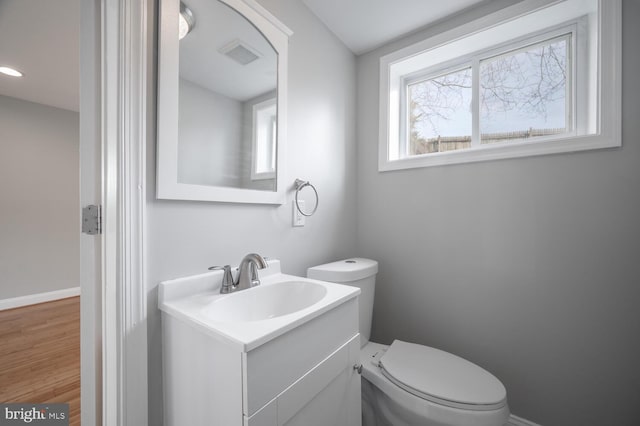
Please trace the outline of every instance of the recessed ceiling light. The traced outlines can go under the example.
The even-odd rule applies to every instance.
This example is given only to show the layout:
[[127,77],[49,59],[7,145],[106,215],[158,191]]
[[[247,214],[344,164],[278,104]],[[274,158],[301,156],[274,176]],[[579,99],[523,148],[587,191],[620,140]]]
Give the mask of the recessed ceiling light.
[[9,67],[0,66],[0,73],[15,77],[21,77],[24,75],[19,71]]
[[184,3],[180,2],[179,25],[179,38],[180,40],[186,36],[195,26],[195,17],[191,11]]

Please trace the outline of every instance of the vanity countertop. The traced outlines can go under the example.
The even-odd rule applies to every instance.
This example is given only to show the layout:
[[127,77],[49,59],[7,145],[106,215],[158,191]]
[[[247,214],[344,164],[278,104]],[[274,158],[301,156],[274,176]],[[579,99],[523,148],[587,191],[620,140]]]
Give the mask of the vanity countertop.
[[[243,352],[247,352],[307,322],[356,297],[361,293],[359,288],[295,276],[282,273],[279,260],[269,260],[269,267],[260,271],[261,286],[228,294],[220,294],[220,287],[223,275],[222,270],[161,282],[159,286],[159,309],[165,313],[190,324],[216,339],[236,347]],[[307,287],[322,291],[322,295],[310,305],[286,314],[264,319],[238,320],[221,320],[209,314],[217,303],[238,302],[245,298],[255,304],[260,302],[261,293],[269,293],[268,286],[276,286],[280,284],[292,288],[299,284],[301,288]]]

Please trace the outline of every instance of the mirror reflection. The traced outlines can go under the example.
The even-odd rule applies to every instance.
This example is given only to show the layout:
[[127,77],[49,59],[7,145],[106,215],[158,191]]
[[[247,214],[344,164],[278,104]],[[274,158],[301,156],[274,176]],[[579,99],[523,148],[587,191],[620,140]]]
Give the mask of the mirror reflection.
[[179,57],[178,183],[272,191],[276,191],[277,113],[277,53],[265,37],[248,21],[233,9],[218,0],[190,0],[181,4]]

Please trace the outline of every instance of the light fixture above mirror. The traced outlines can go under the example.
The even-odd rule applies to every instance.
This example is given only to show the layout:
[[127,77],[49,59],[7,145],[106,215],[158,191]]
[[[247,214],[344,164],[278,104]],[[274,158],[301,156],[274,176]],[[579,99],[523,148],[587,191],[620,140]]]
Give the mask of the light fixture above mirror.
[[182,2],[180,2],[179,24],[179,28],[178,32],[179,40],[181,40],[190,32],[191,32],[195,25],[195,18],[191,10]]

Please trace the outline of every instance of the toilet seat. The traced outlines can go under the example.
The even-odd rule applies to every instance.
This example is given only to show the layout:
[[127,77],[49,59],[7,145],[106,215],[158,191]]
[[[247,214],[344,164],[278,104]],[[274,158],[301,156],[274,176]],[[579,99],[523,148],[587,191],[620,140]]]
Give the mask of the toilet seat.
[[386,352],[382,353],[378,361],[381,373],[390,381],[404,390],[418,397],[435,403],[454,408],[477,411],[486,411],[500,409],[506,405],[506,390],[500,381],[490,373],[478,366],[464,359],[454,355],[431,347],[395,340]]

